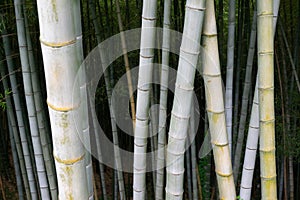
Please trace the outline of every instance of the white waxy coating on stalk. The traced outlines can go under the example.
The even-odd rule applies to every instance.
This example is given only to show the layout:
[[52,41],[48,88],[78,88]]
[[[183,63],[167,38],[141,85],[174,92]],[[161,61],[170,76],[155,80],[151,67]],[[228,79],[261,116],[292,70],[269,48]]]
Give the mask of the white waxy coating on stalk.
[[259,135],[259,112],[258,91],[258,80],[257,78],[256,84],[255,91],[252,108],[249,128],[246,147],[245,156],[242,175],[240,193],[240,197],[245,200],[250,200],[251,196],[251,192],[253,176],[255,164],[257,148]]
[[183,199],[184,160],[185,144],[187,135],[192,101],[194,85],[194,80],[198,58],[200,50],[200,42],[205,6],[205,0],[188,0],[186,4],[185,22],[184,25],[183,36],[180,51],[180,55],[178,67],[173,106],[169,132],[169,138],[168,142],[166,163],[167,165],[167,170],[166,199]]
[[145,199],[145,195],[146,179],[145,175],[146,171],[146,158],[147,140],[149,128],[148,127],[149,116],[150,92],[152,80],[153,62],[154,55],[155,37],[156,14],[157,0],[143,0],[142,25],[141,40],[140,53],[139,68],[138,83],[137,102],[135,131],[134,148],[134,162],[133,166],[134,170],[133,187],[133,198],[136,200],[141,199]]
[[82,130],[81,122],[73,119],[76,115],[80,119],[82,115],[79,110],[80,102],[80,90],[78,85],[74,85],[77,71],[79,67],[78,60],[78,54],[77,50],[74,14],[79,16],[79,13],[73,13],[73,7],[72,2],[63,0],[57,1],[37,1],[40,27],[40,37],[42,49],[45,71],[47,91],[47,99],[49,110],[53,141],[53,152],[55,159],[59,192],[59,199],[88,199],[89,197],[87,186],[87,182],[84,158],[85,156],[85,151],[78,134],[81,134],[76,130]]
[[164,175],[165,153],[166,132],[167,106],[168,85],[169,71],[169,61],[170,39],[170,20],[171,0],[164,0],[164,21],[163,30],[162,53],[162,64],[161,68],[160,89],[160,98],[159,121],[158,145],[157,158],[157,166],[156,185],[155,196],[157,200],[163,199],[164,187]]

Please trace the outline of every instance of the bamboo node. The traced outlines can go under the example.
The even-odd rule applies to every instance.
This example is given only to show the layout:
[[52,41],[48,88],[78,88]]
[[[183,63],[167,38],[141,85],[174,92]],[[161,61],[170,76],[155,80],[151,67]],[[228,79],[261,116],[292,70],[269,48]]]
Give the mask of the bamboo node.
[[272,153],[276,151],[276,149],[274,146],[273,148],[260,149],[258,150],[262,153]]
[[28,92],[24,94],[26,95],[24,96],[33,96],[34,93],[33,92],[29,93]]
[[217,172],[219,171],[215,170],[216,174],[222,177],[229,177],[233,175],[232,170],[231,172],[227,174],[228,173]]
[[207,109],[206,108],[207,112],[214,114],[223,114],[226,112],[224,110],[218,111],[214,111],[208,108]]
[[248,190],[249,190],[253,187],[246,187],[241,185],[241,188]]
[[270,123],[274,123],[275,121],[274,117],[273,119],[266,120],[260,119],[260,122],[263,123],[267,124]]
[[154,21],[158,18],[154,17],[148,17],[142,16],[142,19],[152,21]]
[[195,52],[191,52],[186,50],[181,47],[180,46],[180,51],[181,51],[187,54],[194,55],[199,55],[200,53],[200,51]]
[[55,160],[60,163],[63,164],[68,165],[72,165],[84,159],[85,155],[85,152],[82,156],[78,157],[79,158],[65,160],[61,159],[58,157],[54,155],[53,155]]
[[146,172],[146,168],[148,167],[139,168],[139,169],[134,166],[134,173],[142,174]]
[[180,171],[174,171],[173,169],[173,171],[168,168],[168,165],[169,167],[172,163],[173,165],[174,160],[171,164],[167,165],[166,170],[166,172],[174,175],[175,176],[180,176],[184,174],[185,170],[184,168]]
[[266,181],[270,181],[274,179],[276,179],[277,175],[276,174],[272,176],[266,176],[260,175],[261,179],[265,180]]
[[254,169],[253,168],[249,168],[245,167],[242,169],[249,171],[254,171]]
[[[147,142],[146,142],[143,144],[138,144],[135,142],[134,141],[134,146],[141,147],[146,147],[147,146]],[[142,139],[144,138],[139,138]],[[145,139],[146,141],[146,138]],[[146,153],[145,152],[145,154],[146,154]]]
[[[140,53],[140,57],[147,59],[150,59],[154,57],[154,55],[147,55],[149,56],[143,55]],[[142,48],[145,49],[153,49],[151,48],[147,47],[149,48]],[[147,63],[150,64],[154,64],[152,63]]]
[[262,13],[258,13],[257,16],[258,17],[272,17],[272,19],[274,15],[273,12],[260,12]]
[[53,110],[62,112],[66,112],[70,111],[75,110],[80,107],[80,103],[77,105],[70,107],[58,107],[52,104],[47,100],[47,102],[46,102],[49,108],[51,108]]
[[142,187],[140,191],[138,188],[134,187],[133,188],[134,192],[139,193],[141,193],[145,191],[145,187]]
[[218,143],[215,141],[211,141],[211,144],[214,146],[220,147],[224,147],[228,146],[229,143],[228,142],[226,143]]
[[[139,91],[140,90],[143,92],[149,92],[149,87],[148,86],[151,84],[145,84],[141,86],[138,85],[137,87]],[[146,85],[147,87],[145,87]]]
[[217,37],[217,33],[212,34],[208,33],[202,32],[202,35],[209,38]]
[[253,148],[247,147],[246,146],[247,150],[253,151],[257,151],[257,148]]
[[183,115],[179,115],[173,112],[173,111],[171,112],[172,116],[173,116],[180,120],[188,120],[190,117],[190,115],[185,116]]
[[194,87],[193,86],[187,87],[189,86],[186,87],[181,85],[177,83],[175,83],[176,88],[182,89],[188,91],[193,91],[194,89]]
[[262,52],[258,52],[258,55],[262,56],[267,55],[273,55],[274,53],[274,51],[260,51]]
[[185,149],[180,152],[177,151],[177,152],[170,151],[167,147],[167,151],[166,149],[167,153],[168,153],[174,156],[177,156],[178,158],[177,159],[173,159],[174,162],[176,160],[179,159],[179,156],[180,157],[183,156],[186,150]]
[[[179,135],[175,133],[177,132],[174,132],[170,130],[169,133],[169,137],[177,140],[185,140],[186,139],[186,135],[181,136],[183,137],[179,137],[177,136],[176,138],[176,135]],[[174,155],[179,155],[185,152],[180,152],[177,154],[174,153]]]
[[211,78],[217,78],[221,77],[221,75],[219,71],[217,74],[215,74],[203,73],[204,80],[206,80],[205,76],[207,76]]
[[193,10],[200,11],[204,11],[207,9],[205,8],[201,8],[193,7],[186,5],[186,8]]
[[40,40],[41,44],[42,44],[49,47],[55,48],[59,48],[71,45],[76,43],[76,38],[72,40],[64,42],[57,42],[59,43],[54,42],[50,42],[44,41],[40,38]]
[[166,193],[167,193],[173,196],[182,196],[184,192],[183,191],[174,193],[171,193],[170,190],[169,192],[167,188],[165,188]]
[[144,118],[137,116],[136,115],[136,120],[143,122],[145,122],[150,118],[147,116]]

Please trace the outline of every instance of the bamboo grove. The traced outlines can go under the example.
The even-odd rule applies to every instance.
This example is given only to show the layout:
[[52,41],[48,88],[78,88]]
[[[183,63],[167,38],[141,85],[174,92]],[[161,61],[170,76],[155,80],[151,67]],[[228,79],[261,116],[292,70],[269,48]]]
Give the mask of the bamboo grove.
[[240,0],[86,0],[1,0],[0,5],[0,120],[0,199],[25,199],[29,200],[48,199],[104,200],[115,199],[166,199],[170,200],[193,199],[224,199],[229,200],[238,199],[295,200],[300,199],[300,94],[299,68],[300,26],[300,1],[260,0],[252,1]]

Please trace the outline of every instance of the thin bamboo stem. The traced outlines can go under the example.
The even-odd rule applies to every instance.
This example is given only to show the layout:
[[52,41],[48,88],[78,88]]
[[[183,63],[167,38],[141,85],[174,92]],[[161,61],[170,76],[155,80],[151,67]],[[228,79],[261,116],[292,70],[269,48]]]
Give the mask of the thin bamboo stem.
[[148,128],[149,117],[150,93],[152,81],[153,64],[154,54],[155,38],[156,14],[157,0],[143,0],[142,24],[141,39],[140,51],[139,66],[138,85],[137,98],[136,119],[136,123],[134,136],[134,159],[133,168],[134,172],[133,179],[133,198],[136,200],[145,199],[146,193],[146,158],[147,138],[149,135],[149,126]]
[[[2,35],[4,49],[6,58],[9,76],[10,81],[12,89],[13,99],[14,102],[17,121],[22,147],[24,158],[27,175],[28,179],[30,194],[26,193],[27,197],[34,199],[38,199],[38,195],[36,187],[36,181],[34,177],[34,175],[31,156],[30,157],[29,144],[26,135],[26,131],[25,126],[24,117],[22,113],[21,101],[20,98],[17,81],[14,67],[14,63],[13,61],[11,45],[7,35],[6,34],[6,30],[3,30]],[[26,190],[26,184],[24,184],[25,188]]]
[[22,4],[25,2],[21,0],[14,0],[15,11],[18,36],[18,41],[22,68],[23,82],[25,95],[26,99],[26,103],[28,114],[30,131],[32,142],[35,162],[36,166],[41,197],[45,199],[50,199],[50,194],[48,182],[46,174],[46,169],[44,161],[44,157],[41,144],[37,118],[36,114],[35,103],[33,93],[32,82],[31,78],[29,61],[28,54],[26,37],[25,22],[23,13]]
[[135,127],[136,116],[135,105],[134,97],[133,93],[132,80],[131,76],[129,60],[127,52],[127,47],[125,38],[123,25],[121,15],[119,0],[116,0],[116,9],[118,20],[118,24],[120,33],[122,47],[123,51],[123,55],[125,66],[126,73],[129,93],[130,99],[131,114],[132,118],[133,128]]
[[164,196],[164,192],[163,188],[165,180],[164,173],[165,175],[164,163],[165,165],[165,154],[166,132],[167,106],[168,90],[169,68],[169,60],[170,38],[170,20],[171,4],[171,0],[164,0],[164,11],[163,28],[162,51],[162,64],[161,68],[160,87],[160,96],[159,119],[158,126],[159,130],[158,135],[158,139],[157,162],[157,173],[155,193],[155,198],[158,200],[162,200]]
[[256,40],[256,24],[257,22],[256,9],[253,14],[252,29],[250,37],[250,41],[248,54],[247,59],[247,66],[246,70],[245,81],[242,98],[241,114],[240,118],[237,143],[235,150],[233,173],[234,173],[234,179],[235,183],[237,183],[240,165],[244,136],[245,127],[249,102],[249,95],[251,84],[252,72],[254,56],[255,52]]
[[228,26],[228,30],[227,51],[227,61],[226,80],[225,101],[226,119],[226,123],[228,138],[229,143],[230,155],[232,154],[232,116],[233,104],[232,106],[233,100],[233,83],[234,63],[234,52],[235,44],[234,46],[235,38],[235,0],[230,0],[229,3],[229,9]]

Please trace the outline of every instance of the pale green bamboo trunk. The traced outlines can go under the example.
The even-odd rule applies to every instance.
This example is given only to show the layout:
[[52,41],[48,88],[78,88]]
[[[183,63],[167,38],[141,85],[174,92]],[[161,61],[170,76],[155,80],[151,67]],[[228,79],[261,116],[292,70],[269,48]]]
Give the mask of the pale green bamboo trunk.
[[39,18],[40,32],[40,38],[43,56],[47,90],[47,100],[49,111],[52,132],[53,144],[53,152],[55,160],[59,193],[59,199],[78,199],[87,200],[89,196],[86,173],[85,162],[85,150],[79,136],[82,132],[82,117],[84,116],[80,111],[80,92],[79,85],[74,85],[77,71],[79,67],[78,59],[78,51],[76,29],[76,21],[74,15],[80,15],[80,13],[74,13],[73,6],[73,2],[65,0],[53,1],[41,1],[37,1]]
[[29,61],[31,77],[33,94],[34,98],[36,115],[37,115],[37,119],[42,148],[44,159],[50,190],[52,200],[57,199],[57,191],[56,176],[53,157],[50,152],[49,146],[50,140],[48,131],[51,131],[46,129],[46,120],[45,109],[43,108],[42,95],[40,89],[40,83],[37,70],[32,47],[32,43],[29,30],[28,20],[25,7],[24,5],[24,14],[25,26],[26,36],[28,55],[28,61]]
[[[33,170],[32,161],[30,155],[27,137],[26,136],[26,132],[24,122],[24,117],[23,117],[21,105],[19,93],[17,86],[18,86],[14,67],[14,63],[12,59],[12,51],[8,37],[3,37],[3,44],[6,58],[9,76],[13,97],[15,108],[16,115],[20,138],[23,152],[26,170],[29,185],[30,193],[26,192],[27,198],[38,199],[38,196],[36,186],[36,182],[34,177]],[[7,34],[6,33],[5,29],[2,34],[3,35]],[[26,184],[24,184],[25,188],[26,189],[27,189]]]
[[[194,140],[195,141],[191,141],[191,153],[192,171],[192,180],[193,196],[193,200],[198,200],[198,183],[197,182],[198,166],[196,152],[196,141]],[[190,135],[192,136],[196,135],[195,120],[195,111],[194,106],[192,103],[191,111],[191,115],[190,119],[189,124]],[[201,185],[199,186],[200,188],[201,186]],[[194,139],[196,138],[192,138]]]
[[137,100],[136,119],[136,123],[134,137],[134,161],[133,168],[134,172],[133,183],[133,199],[137,200],[141,199],[145,199],[146,187],[146,160],[147,140],[149,129],[148,125],[149,119],[150,91],[152,82],[153,62],[154,57],[155,35],[156,18],[156,14],[157,0],[143,0],[142,26],[141,37],[140,53],[139,68],[138,83]]
[[27,46],[25,24],[23,13],[22,4],[25,1],[19,0],[14,0],[16,19],[18,37],[18,41],[21,61],[22,69],[23,83],[26,100],[26,104],[28,113],[29,125],[32,142],[35,162],[36,166],[39,185],[41,198],[46,199],[50,199],[50,194],[46,172],[42,147],[40,139],[40,135],[38,127],[38,123],[36,114],[34,97],[33,92],[29,61]]
[[219,191],[219,199],[233,200],[236,199],[236,194],[232,171],[230,151],[227,135],[223,95],[221,75],[219,59],[217,35],[217,31],[214,8],[214,0],[207,0],[206,7],[207,6],[203,31],[203,50],[201,51],[202,57],[201,55],[203,66],[203,75],[205,86],[205,93],[207,106],[208,118],[210,127],[211,141],[213,148],[215,167]]
[[261,181],[261,187],[262,199],[274,200],[277,199],[276,174],[275,145],[275,126],[274,103],[274,63],[273,56],[274,52],[273,31],[273,0],[257,0],[257,11],[258,17],[257,22],[257,35],[258,41],[257,45],[258,51],[258,93],[260,109],[259,108],[260,130],[260,159]]
[[255,9],[253,16],[252,27],[252,32],[251,30],[249,49],[247,59],[247,64],[246,71],[245,80],[242,99],[241,114],[240,118],[237,143],[236,145],[234,157],[234,165],[233,169],[234,173],[234,179],[235,183],[237,183],[240,165],[240,161],[242,152],[242,148],[244,139],[244,134],[246,121],[247,117],[248,109],[249,102],[248,104],[250,90],[251,86],[252,71],[253,65],[253,61],[255,52],[256,36],[256,31],[257,17],[256,15],[257,13]]
[[249,127],[247,139],[245,155],[243,169],[241,181],[240,194],[241,199],[248,200],[252,199],[251,198],[251,193],[253,176],[255,165],[256,155],[258,143],[259,133],[259,112],[258,91],[258,81],[257,79],[255,90],[253,102]]
[[185,144],[188,130],[193,94],[195,73],[200,49],[200,42],[205,6],[205,0],[187,0],[186,5],[185,20],[182,41],[180,51],[180,55],[176,81],[174,99],[171,118],[167,151],[167,156],[166,160],[167,168],[166,199],[182,199],[184,190],[183,188],[184,174],[184,160]]
[[158,139],[157,162],[156,184],[155,191],[155,198],[158,200],[163,199],[164,189],[163,191],[165,178],[164,177],[165,152],[166,134],[167,105],[168,89],[169,67],[169,60],[170,38],[170,18],[171,4],[171,0],[164,0],[164,20],[163,30],[162,53],[162,64],[161,68],[160,89],[160,97],[159,120],[159,125]]
[[[82,130],[83,138],[85,146],[85,162],[86,168],[87,184],[89,196],[89,200],[93,199],[94,197],[93,184],[93,176],[92,161],[90,151],[91,153],[90,134],[89,120],[88,111],[88,104],[87,89],[86,78],[87,80],[86,74],[84,66],[82,69],[84,70],[79,78],[79,79],[82,84],[80,84],[80,92],[82,101],[80,105],[80,109],[82,114]],[[77,60],[79,66],[83,63],[83,55],[82,32],[82,28],[80,12],[80,0],[77,0],[73,2],[74,23],[75,27],[76,40],[77,54]]]
[[226,124],[228,137],[230,152],[231,156],[232,154],[232,121],[233,104],[232,106],[233,100],[233,86],[234,62],[235,32],[235,0],[229,0],[229,6],[228,27],[228,31],[227,52],[227,60],[226,81],[225,105],[226,113]]
[[[9,124],[9,129],[11,144],[11,148],[12,148],[15,171],[17,181],[17,185],[19,196],[20,199],[24,199],[24,198],[25,194],[27,199],[30,199],[30,192],[29,188],[28,179],[25,166],[24,158],[20,141],[18,129],[16,122],[16,118],[15,118],[13,109],[11,96],[9,94],[5,93],[6,107],[7,117]],[[6,74],[5,73],[5,67],[4,60],[0,62],[0,72],[3,85],[4,91],[9,91],[8,77],[5,78]],[[23,186],[24,184],[25,193],[23,191]],[[21,170],[21,175],[17,173],[20,173]],[[13,154],[17,153],[17,155]],[[22,185],[22,181],[23,179],[23,183]]]

